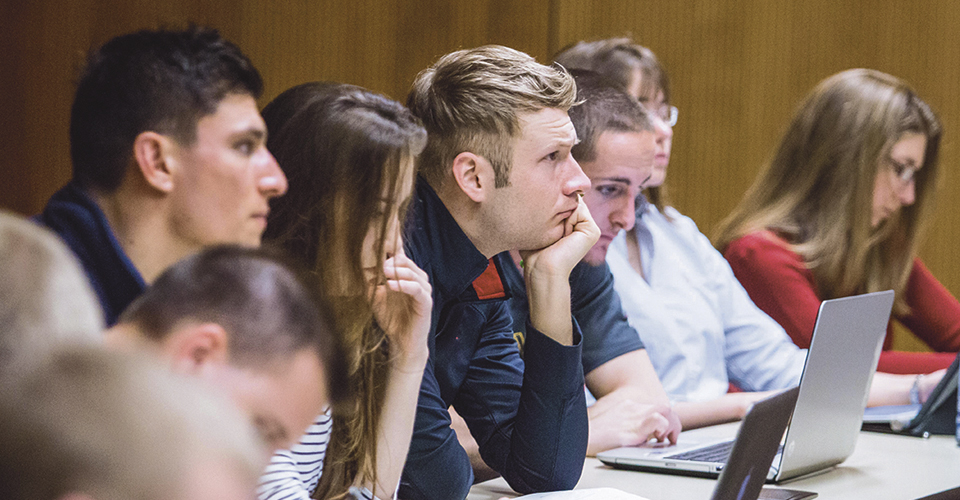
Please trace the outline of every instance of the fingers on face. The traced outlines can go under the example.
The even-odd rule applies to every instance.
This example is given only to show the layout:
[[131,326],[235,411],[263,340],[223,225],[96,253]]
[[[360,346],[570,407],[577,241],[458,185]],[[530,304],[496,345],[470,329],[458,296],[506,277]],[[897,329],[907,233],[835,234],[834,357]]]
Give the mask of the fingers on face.
[[421,269],[410,259],[401,253],[399,253],[385,260],[383,269],[387,278],[394,278],[403,279],[400,274],[408,271],[413,273],[416,277],[412,279],[417,279],[421,281],[428,282],[428,278],[425,272]]

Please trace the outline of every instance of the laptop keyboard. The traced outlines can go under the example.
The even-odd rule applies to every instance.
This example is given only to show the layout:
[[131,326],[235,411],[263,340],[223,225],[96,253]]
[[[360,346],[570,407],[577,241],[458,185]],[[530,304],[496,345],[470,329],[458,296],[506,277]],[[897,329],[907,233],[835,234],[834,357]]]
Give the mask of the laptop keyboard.
[[684,452],[664,457],[670,459],[692,461],[725,463],[734,445],[734,441],[727,441],[713,445]]

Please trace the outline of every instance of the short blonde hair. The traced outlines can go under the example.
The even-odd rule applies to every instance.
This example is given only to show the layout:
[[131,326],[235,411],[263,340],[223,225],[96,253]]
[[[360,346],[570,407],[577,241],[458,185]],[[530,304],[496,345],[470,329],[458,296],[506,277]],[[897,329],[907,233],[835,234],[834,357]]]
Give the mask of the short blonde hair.
[[197,381],[173,374],[159,365],[158,361],[90,347],[72,346],[51,354],[48,360],[15,379],[8,379],[0,388],[0,484],[0,499],[56,499],[70,492],[85,493],[99,500],[179,498],[196,466],[214,461],[237,472],[254,486],[267,457],[250,424],[231,403],[199,386]]
[[98,341],[103,327],[103,314],[85,275],[76,259],[55,234],[31,222],[13,214],[0,212],[0,378],[21,371],[25,365],[60,343],[78,341]]
[[440,186],[446,178],[453,160],[458,154],[468,151],[483,157],[492,164],[495,174],[495,187],[508,186],[512,161],[513,145],[520,131],[519,115],[549,108],[568,110],[576,101],[576,84],[567,71],[558,65],[546,66],[536,62],[534,58],[520,51],[499,45],[488,45],[472,49],[457,51],[444,56],[417,76],[407,102],[408,107],[422,122],[428,133],[427,145],[418,162],[418,170],[433,186]]

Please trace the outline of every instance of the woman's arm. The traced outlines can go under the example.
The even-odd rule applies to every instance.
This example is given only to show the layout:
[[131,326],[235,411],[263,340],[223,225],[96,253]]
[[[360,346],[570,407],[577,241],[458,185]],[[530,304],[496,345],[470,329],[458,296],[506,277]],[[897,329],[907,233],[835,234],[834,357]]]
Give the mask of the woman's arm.
[[400,250],[397,254],[386,261],[384,267],[386,283],[378,287],[374,299],[374,310],[378,324],[383,328],[390,342],[390,371],[378,430],[376,451],[377,485],[357,483],[381,498],[392,498],[396,492],[404,466],[413,430],[419,392],[425,366],[429,355],[427,340],[430,328],[432,303],[432,289],[426,274]]
[[743,418],[753,403],[777,393],[779,391],[771,391],[767,392],[741,392],[729,393],[713,400],[701,402],[680,402],[675,404],[673,408],[678,415],[685,430],[724,423],[739,420]]

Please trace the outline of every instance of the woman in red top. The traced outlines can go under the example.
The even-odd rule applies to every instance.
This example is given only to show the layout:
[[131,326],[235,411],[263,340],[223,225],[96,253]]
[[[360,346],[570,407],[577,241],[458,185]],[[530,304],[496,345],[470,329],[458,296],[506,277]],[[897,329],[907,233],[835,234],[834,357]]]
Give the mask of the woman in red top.
[[[799,346],[808,347],[821,300],[888,289],[896,290],[893,316],[939,353],[910,353],[886,351],[881,355],[879,370],[896,373],[926,373],[949,365],[960,348],[960,304],[932,275],[916,256],[920,231],[928,217],[937,177],[941,124],[929,106],[898,78],[873,70],[853,69],[832,76],[820,83],[802,104],[773,157],[732,214],[721,225],[717,245],[756,304],[782,325]],[[883,349],[890,349],[890,334]]]

